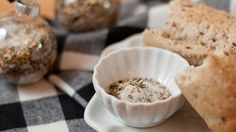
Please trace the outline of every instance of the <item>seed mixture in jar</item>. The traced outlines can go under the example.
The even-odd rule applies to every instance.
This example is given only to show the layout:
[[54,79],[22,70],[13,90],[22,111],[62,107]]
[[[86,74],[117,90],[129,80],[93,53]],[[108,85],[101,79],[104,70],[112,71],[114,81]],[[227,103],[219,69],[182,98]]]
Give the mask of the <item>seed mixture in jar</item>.
[[42,78],[47,72],[54,62],[56,55],[56,39],[51,29],[47,23],[43,19],[39,18],[34,18],[27,20],[21,20],[24,18],[17,18],[13,16],[8,17],[0,18],[0,28],[6,32],[5,38],[0,41],[0,78],[12,83],[23,84],[34,82]]
[[161,85],[158,81],[152,79],[146,78],[131,78],[133,79],[122,80],[111,84],[108,89],[108,93],[118,98],[119,99],[128,101],[134,103],[138,103],[153,102],[158,100],[162,100],[167,99],[170,95],[171,97],[171,93],[165,86]]
[[116,22],[118,18],[120,9],[120,5],[119,0],[57,0],[55,4],[56,4],[56,8],[55,12],[57,20],[68,30],[74,32],[80,32],[91,31],[104,28],[113,26]]

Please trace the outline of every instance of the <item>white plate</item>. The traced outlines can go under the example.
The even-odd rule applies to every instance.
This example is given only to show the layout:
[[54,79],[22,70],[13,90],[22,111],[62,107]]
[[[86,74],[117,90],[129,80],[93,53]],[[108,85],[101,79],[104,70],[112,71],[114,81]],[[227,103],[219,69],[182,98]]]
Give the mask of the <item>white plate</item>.
[[158,126],[149,128],[142,129],[133,127],[127,126],[119,122],[108,110],[104,108],[102,103],[100,101],[95,94],[87,106],[85,111],[84,118],[88,125],[100,132],[209,132],[208,128],[204,122],[197,114],[188,103],[185,103],[185,105],[169,119],[165,122]]

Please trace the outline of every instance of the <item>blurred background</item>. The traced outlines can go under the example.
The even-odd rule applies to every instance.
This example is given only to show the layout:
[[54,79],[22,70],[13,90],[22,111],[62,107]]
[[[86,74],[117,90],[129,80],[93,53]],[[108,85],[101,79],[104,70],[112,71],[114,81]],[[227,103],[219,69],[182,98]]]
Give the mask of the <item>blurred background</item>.
[[[44,6],[41,6],[41,15],[43,15],[45,17],[50,18],[54,18],[54,4],[55,0],[39,0],[36,2],[41,3],[39,4]],[[0,4],[0,15],[1,15],[10,11],[14,9],[15,5],[14,3],[12,4],[7,1],[9,0],[0,0],[1,1]]]
[[[37,0],[37,1],[41,6],[41,15],[47,18],[54,18],[55,14],[54,16],[54,8],[55,8],[54,4],[56,0]],[[0,0],[1,1],[0,4],[0,15],[4,14],[14,9],[15,5],[13,2],[12,4],[7,1],[9,0]],[[121,0],[121,2],[131,2],[136,0]],[[146,1],[148,0],[144,0]]]

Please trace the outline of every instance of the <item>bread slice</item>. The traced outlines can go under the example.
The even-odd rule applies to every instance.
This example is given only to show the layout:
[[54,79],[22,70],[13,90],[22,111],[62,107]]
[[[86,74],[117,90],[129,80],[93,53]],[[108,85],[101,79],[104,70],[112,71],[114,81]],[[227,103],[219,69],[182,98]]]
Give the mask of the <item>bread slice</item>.
[[177,83],[181,90],[183,94],[193,107],[206,122],[209,128],[214,132],[236,132],[236,53],[229,53],[225,52],[225,55],[209,55],[207,59],[205,59],[202,65],[198,67],[194,67],[192,66],[186,69],[181,75],[177,77]]
[[175,52],[179,54],[188,60],[192,64],[196,66],[201,64],[208,54],[217,51],[227,51],[236,49],[236,17],[231,16],[226,12],[214,9],[203,4],[192,3],[187,0],[175,0],[170,3],[170,17],[167,24],[161,29],[156,29],[146,30],[143,35],[144,44],[147,46],[153,46],[168,49]]

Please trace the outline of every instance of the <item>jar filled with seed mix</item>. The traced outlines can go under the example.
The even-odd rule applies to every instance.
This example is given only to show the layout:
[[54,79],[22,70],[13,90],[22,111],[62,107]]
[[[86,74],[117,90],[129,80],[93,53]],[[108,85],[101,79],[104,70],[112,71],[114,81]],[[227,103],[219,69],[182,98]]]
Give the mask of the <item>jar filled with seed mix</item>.
[[68,30],[74,32],[81,32],[92,31],[96,30],[113,26],[117,21],[119,15],[120,9],[120,4],[119,0],[56,0],[56,17],[59,22]]
[[47,22],[44,21],[39,15],[39,7],[37,3],[33,0],[18,0],[16,3],[16,7],[15,11],[5,16],[0,16],[0,79],[5,80],[8,82],[18,84],[26,84],[35,82],[41,79],[48,71],[54,62],[56,57],[56,48],[57,48],[55,35],[54,34]]

